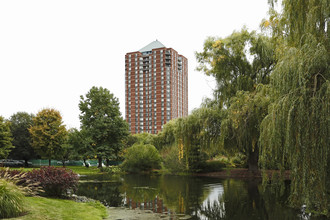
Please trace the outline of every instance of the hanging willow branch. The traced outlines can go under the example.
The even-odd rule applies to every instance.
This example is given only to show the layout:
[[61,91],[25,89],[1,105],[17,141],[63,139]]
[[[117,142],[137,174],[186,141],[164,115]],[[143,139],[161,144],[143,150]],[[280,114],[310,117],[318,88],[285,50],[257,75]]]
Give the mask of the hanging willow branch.
[[313,35],[305,36],[305,44],[300,47],[296,47],[288,48],[286,55],[280,59],[274,71],[271,85],[278,91],[278,98],[270,107],[268,116],[264,119],[261,125],[261,135],[260,139],[262,147],[260,160],[262,167],[267,168],[291,169],[292,179],[290,200],[293,205],[298,207],[305,203],[312,209],[325,214],[329,214],[330,195],[328,190],[330,182],[329,176],[330,134],[330,93],[329,70],[328,66],[329,56],[325,46],[318,42]]
[[290,201],[292,206],[299,207],[304,203],[312,210],[330,216],[330,104],[330,72],[329,68],[330,60],[330,40],[330,6],[329,1],[317,0],[282,0],[282,14],[274,13],[274,4],[278,0],[269,0],[272,9],[269,21],[263,21],[265,28],[268,23],[275,40],[278,62],[271,77],[271,86],[274,90],[275,101],[271,104],[268,114],[261,124],[261,131],[260,142],[262,146],[261,152],[260,163],[263,168],[277,168],[282,169],[287,168],[291,170],[291,192]]

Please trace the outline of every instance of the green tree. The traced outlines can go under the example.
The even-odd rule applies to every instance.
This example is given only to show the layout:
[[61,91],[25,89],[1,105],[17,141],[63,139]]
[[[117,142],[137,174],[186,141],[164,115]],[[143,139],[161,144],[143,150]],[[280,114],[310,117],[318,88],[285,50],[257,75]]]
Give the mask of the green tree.
[[269,81],[269,76],[275,64],[275,59],[273,47],[273,44],[270,38],[260,34],[259,35],[254,32],[249,32],[244,28],[239,32],[234,32],[229,36],[225,38],[221,38],[209,37],[204,43],[204,47],[202,52],[197,52],[196,57],[199,64],[197,70],[204,72],[207,75],[212,76],[216,79],[217,85],[215,92],[215,98],[221,109],[223,105],[229,106],[230,98],[234,97],[238,91],[254,91],[258,83],[267,84]]
[[75,157],[75,150],[72,145],[68,144],[67,139],[61,146],[61,150],[57,156],[56,159],[60,160],[62,162],[62,166],[65,167],[65,162],[71,159],[74,159]]
[[[271,84],[275,101],[271,105],[267,116],[263,121],[261,127],[261,166],[267,168],[268,163],[274,164],[280,169],[284,169],[287,165],[291,170],[291,192],[290,201],[293,206],[298,207],[305,203],[308,208],[323,214],[330,216],[330,143],[329,139],[330,135],[330,56],[330,27],[329,16],[330,6],[328,1],[282,0],[283,10],[282,14],[273,13],[268,22],[264,21],[263,26],[271,29],[273,36],[277,43],[277,53],[278,61],[271,78]],[[277,1],[270,1],[272,5]]]
[[175,144],[175,136],[176,124],[176,120],[171,120],[165,124],[162,130],[156,135],[154,139],[154,143],[155,147],[159,150],[170,147],[174,144]]
[[129,134],[126,140],[125,139],[125,144],[124,148],[128,148],[130,147],[138,141],[138,138],[134,135],[133,134]]
[[249,92],[243,91],[237,92],[236,96],[231,99],[230,106],[227,111],[227,115],[226,119],[222,121],[221,135],[223,146],[228,152],[233,153],[240,152],[247,156],[247,163],[250,171],[254,171],[258,170],[259,149],[260,125],[267,113],[270,98],[266,91],[265,86],[259,85],[257,90],[254,92]]
[[[221,124],[220,129],[215,126],[212,127],[218,129],[217,133],[221,133],[221,144],[223,148],[232,153],[241,152],[246,155],[249,163],[249,169],[254,170],[258,169],[258,160],[259,148],[258,144],[260,123],[265,115],[269,101],[269,97],[262,98],[265,93],[257,90],[257,88],[269,83],[269,78],[276,63],[274,48],[274,41],[269,37],[253,32],[248,32],[244,27],[240,32],[236,32],[225,38],[209,38],[204,42],[204,51],[196,54],[199,64],[198,69],[208,75],[212,75],[216,79],[217,85],[215,92],[215,100],[206,102],[208,108],[218,108],[219,114],[223,114],[222,119],[226,114],[226,118]],[[219,143],[219,139],[215,142]]]
[[204,101],[201,106],[197,111],[199,116],[202,128],[201,133],[201,142],[202,150],[207,153],[209,158],[215,156],[218,152],[220,148],[222,142],[221,135],[221,127],[222,123],[225,118],[226,114],[225,113],[222,109],[218,109],[216,105],[214,105],[206,106],[208,105],[207,101]]
[[13,147],[12,144],[12,136],[10,130],[10,123],[7,121],[1,116],[0,117],[0,158],[6,158]]
[[[179,149],[179,158],[185,161],[186,166],[186,170],[199,170],[206,160],[207,156],[206,152],[210,145],[209,145],[212,141],[211,134],[211,130],[209,125],[206,119],[209,115],[205,108],[201,108],[199,109],[195,109],[188,117],[182,118],[177,119],[176,124],[175,137],[176,135],[176,143]],[[222,123],[219,121],[220,125]],[[219,136],[220,134],[216,135]]]
[[9,120],[10,120],[10,127],[13,138],[12,144],[16,147],[10,152],[10,157],[14,159],[19,159],[19,160],[23,159],[25,161],[25,165],[27,168],[28,164],[28,160],[36,157],[36,155],[32,147],[31,142],[32,142],[31,135],[28,129],[33,125],[33,119],[34,115],[33,114],[29,114],[25,112],[16,112],[18,113],[12,115]]
[[41,157],[49,159],[49,167],[51,164],[51,159],[56,159],[62,150],[61,145],[65,142],[67,134],[67,130],[63,124],[62,119],[60,112],[54,109],[42,109],[33,119],[33,126],[29,127],[29,131],[32,137],[32,146],[34,149]]
[[85,97],[81,96],[79,106],[80,112],[81,128],[85,130],[89,135],[92,141],[92,146],[99,162],[99,167],[102,167],[102,159],[117,159],[119,153],[124,144],[124,140],[128,135],[128,124],[121,116],[118,99],[107,89],[100,87],[92,87]]
[[132,135],[136,137],[136,142],[144,144],[149,144],[154,145],[154,140],[155,136],[154,134],[146,133],[140,133]]
[[200,121],[196,114],[192,114],[185,118],[179,118],[177,121],[176,140],[179,150],[179,158],[185,161],[186,170],[197,170],[200,164],[204,162],[206,158],[200,158],[201,154],[200,147],[201,149],[200,142],[201,139],[200,134],[201,130]]
[[178,166],[185,163],[185,170],[199,170],[207,158],[213,157],[219,148],[220,140],[221,142],[220,133],[221,121],[225,115],[215,107],[209,107],[203,106],[200,108],[195,110],[188,116],[184,118],[179,118],[171,121],[165,125],[162,131],[158,133],[154,140],[155,145],[162,150],[162,152],[167,164],[171,166]]
[[74,128],[69,130],[68,137],[68,144],[73,147],[71,148],[74,150],[70,153],[72,153],[71,158],[80,160],[81,158],[84,162],[84,165],[87,166],[86,160],[94,156],[95,154],[93,151],[92,145],[92,141],[86,130],[78,130]]

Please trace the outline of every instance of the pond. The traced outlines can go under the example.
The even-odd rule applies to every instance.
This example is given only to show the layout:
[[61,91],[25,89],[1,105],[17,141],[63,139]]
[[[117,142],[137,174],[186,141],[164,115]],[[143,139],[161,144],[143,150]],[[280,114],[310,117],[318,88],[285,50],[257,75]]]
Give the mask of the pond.
[[[245,220],[266,219],[275,220],[279,219],[286,220],[299,219],[299,210],[295,210],[288,208],[285,204],[287,198],[289,186],[287,183],[282,189],[281,193],[273,189],[263,190],[260,181],[256,180],[219,179],[220,178],[187,176],[157,175],[126,175],[114,177],[107,175],[96,175],[92,176],[82,177],[77,194],[96,199],[109,206],[118,207],[126,207],[132,209],[138,208],[168,215],[172,219],[178,219],[178,216],[190,216],[190,219],[247,219]],[[314,220],[322,218],[309,218]]]

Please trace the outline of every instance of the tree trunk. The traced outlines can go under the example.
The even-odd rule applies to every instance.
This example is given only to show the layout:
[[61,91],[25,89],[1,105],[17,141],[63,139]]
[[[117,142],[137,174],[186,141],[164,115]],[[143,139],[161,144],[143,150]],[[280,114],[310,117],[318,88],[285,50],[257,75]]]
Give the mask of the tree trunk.
[[106,166],[109,167],[109,161],[110,161],[107,157],[106,162]]
[[49,159],[49,166],[51,166],[51,159]]
[[89,166],[90,165],[86,163],[86,159],[84,158],[83,160],[84,166],[88,168]]
[[102,166],[102,157],[99,157],[98,160],[98,168],[101,168]]
[[62,160],[62,166],[65,167],[65,160]]
[[259,170],[258,166],[259,152],[259,151],[257,144],[254,150],[255,151],[250,150],[248,160],[247,159],[248,166],[248,170],[252,172],[258,171]]
[[28,160],[26,159],[24,159],[25,163],[25,167],[28,167]]

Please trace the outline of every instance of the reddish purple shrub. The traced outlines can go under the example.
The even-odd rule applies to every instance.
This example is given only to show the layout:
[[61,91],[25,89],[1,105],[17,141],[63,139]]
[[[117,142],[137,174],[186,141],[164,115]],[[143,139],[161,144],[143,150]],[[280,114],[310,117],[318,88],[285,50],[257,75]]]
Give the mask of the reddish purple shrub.
[[47,167],[41,167],[41,168],[37,170],[37,169],[31,171],[27,173],[27,178],[34,182],[39,182],[45,192],[48,196],[55,196],[59,197],[67,193],[68,189],[69,190],[75,191],[77,188],[79,176],[76,174],[71,170],[64,168],[58,168],[50,166],[45,166]]

